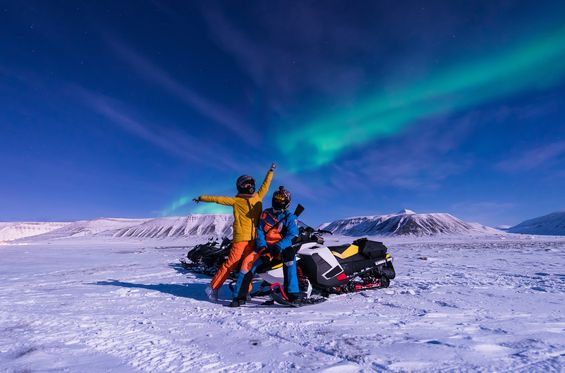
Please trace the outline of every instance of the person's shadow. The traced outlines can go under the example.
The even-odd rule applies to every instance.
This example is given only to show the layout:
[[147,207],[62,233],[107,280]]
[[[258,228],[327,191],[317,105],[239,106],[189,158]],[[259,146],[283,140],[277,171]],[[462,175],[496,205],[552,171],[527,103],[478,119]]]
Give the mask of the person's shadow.
[[[104,286],[118,286],[128,288],[137,288],[157,291],[179,297],[191,298],[196,300],[207,301],[208,299],[205,293],[205,288],[209,285],[198,283],[176,284],[161,283],[157,284],[144,284],[125,282],[111,279],[106,281],[99,281],[93,284]],[[205,278],[206,276],[194,274],[183,268],[180,264],[172,263],[168,266],[180,273],[185,274],[193,274],[194,278]]]

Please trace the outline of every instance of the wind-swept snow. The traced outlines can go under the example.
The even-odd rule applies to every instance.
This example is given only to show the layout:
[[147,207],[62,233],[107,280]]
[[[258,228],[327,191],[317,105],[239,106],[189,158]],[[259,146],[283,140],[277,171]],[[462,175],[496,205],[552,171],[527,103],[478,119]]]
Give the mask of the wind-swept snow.
[[[565,361],[565,321],[562,311],[565,307],[565,239],[551,238],[460,241],[414,239],[411,243],[389,238],[384,239],[394,258],[397,275],[390,288],[332,297],[325,303],[297,309],[258,306],[259,299],[250,306],[234,309],[211,303],[205,298],[204,289],[211,279],[184,271],[178,261],[192,242],[185,240],[136,241],[99,236],[0,248],[0,371],[137,371],[158,372],[295,371],[414,371],[560,371]],[[224,300],[231,296],[225,286],[220,294]],[[351,240],[346,238],[331,238],[330,244]]]

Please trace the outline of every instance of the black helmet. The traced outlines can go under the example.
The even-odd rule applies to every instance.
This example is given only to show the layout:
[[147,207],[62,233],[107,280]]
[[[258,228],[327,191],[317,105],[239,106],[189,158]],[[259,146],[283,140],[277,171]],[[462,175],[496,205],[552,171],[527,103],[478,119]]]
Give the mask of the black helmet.
[[282,186],[280,186],[278,190],[273,193],[272,200],[272,205],[273,209],[278,210],[286,210],[290,206],[291,200],[291,193]]
[[236,185],[238,192],[238,193],[245,194],[251,194],[255,193],[255,181],[251,176],[245,175],[241,175],[237,180]]

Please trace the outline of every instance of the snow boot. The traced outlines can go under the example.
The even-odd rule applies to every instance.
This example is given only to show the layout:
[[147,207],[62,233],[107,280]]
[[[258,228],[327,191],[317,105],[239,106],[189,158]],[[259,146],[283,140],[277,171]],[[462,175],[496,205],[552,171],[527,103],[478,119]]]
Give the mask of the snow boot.
[[228,307],[239,307],[246,304],[246,300],[245,299],[235,298],[228,304]]
[[288,301],[288,302],[293,304],[300,305],[302,304],[305,297],[306,296],[302,293],[287,293]]
[[271,296],[274,301],[278,304],[283,306],[292,307],[296,307],[294,308],[310,305],[312,305],[323,302],[327,300],[327,298],[321,297],[312,297],[306,298],[304,293],[293,293],[285,294],[281,292],[281,287],[279,283],[278,287],[273,287],[271,290]]
[[206,295],[207,295],[209,300],[213,302],[217,302],[218,300],[219,289],[214,289],[210,287],[212,286],[208,286],[205,290]]

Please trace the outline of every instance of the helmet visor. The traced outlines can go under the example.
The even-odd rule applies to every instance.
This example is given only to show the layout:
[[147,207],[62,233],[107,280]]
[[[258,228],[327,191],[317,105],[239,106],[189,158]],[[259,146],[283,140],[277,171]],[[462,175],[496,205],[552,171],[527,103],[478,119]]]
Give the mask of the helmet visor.
[[278,210],[283,209],[287,209],[290,204],[290,199],[285,195],[281,193],[278,193],[273,196],[272,201],[272,206],[273,208]]
[[249,194],[253,194],[255,191],[255,180],[250,176],[245,175],[240,177],[237,181],[237,188],[239,193]]

